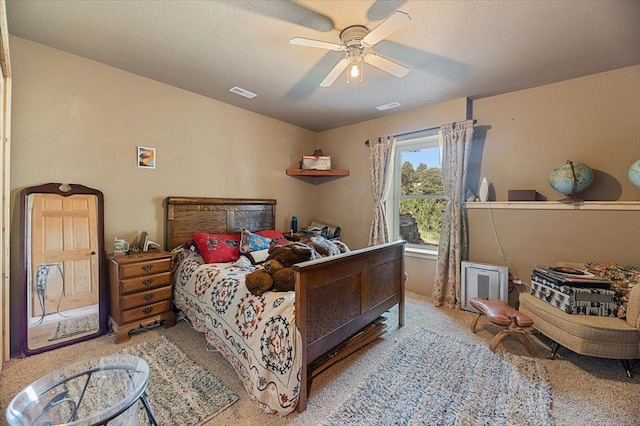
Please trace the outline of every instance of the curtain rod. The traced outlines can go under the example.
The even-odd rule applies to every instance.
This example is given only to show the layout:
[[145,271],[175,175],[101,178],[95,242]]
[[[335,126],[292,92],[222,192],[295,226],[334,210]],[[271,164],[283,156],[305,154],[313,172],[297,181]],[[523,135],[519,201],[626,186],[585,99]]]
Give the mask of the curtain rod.
[[[391,136],[394,137],[400,137],[407,136],[424,132],[428,131],[439,130],[441,126],[437,126],[435,127],[427,128],[399,134],[393,135]],[[365,146],[369,146],[371,139],[364,141]],[[473,119],[473,124],[477,123],[477,119]],[[380,141],[380,138],[378,138],[378,141]]]

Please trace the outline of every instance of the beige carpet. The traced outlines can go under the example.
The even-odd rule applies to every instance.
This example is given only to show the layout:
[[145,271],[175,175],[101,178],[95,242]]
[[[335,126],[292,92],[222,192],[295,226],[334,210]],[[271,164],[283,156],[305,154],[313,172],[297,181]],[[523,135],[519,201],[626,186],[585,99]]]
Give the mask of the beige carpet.
[[[262,413],[249,398],[235,372],[219,353],[207,351],[204,336],[192,330],[187,322],[180,322],[174,327],[167,330],[160,328],[134,336],[130,341],[119,345],[114,345],[114,337],[106,336],[21,360],[13,359],[5,364],[0,375],[0,405],[3,414],[10,399],[26,385],[60,365],[87,357],[117,352],[127,346],[165,335],[177,345],[192,359],[219,379],[221,383],[241,397],[237,402],[210,421],[207,425],[315,425],[328,416],[371,372],[371,366],[383,361],[397,343],[398,338],[425,330],[484,345],[498,332],[496,327],[481,319],[476,336],[469,331],[474,314],[434,307],[428,298],[408,293],[406,326],[398,330],[396,311],[390,313],[388,323],[392,326],[384,338],[331,367],[314,380],[311,386],[308,410],[301,414],[294,413],[284,418]],[[640,371],[637,362],[634,367],[637,373],[633,379],[627,379],[619,361],[584,357],[561,349],[556,360],[548,360],[548,340],[533,338],[540,362],[546,367],[552,389],[552,413],[557,425],[638,425],[640,417]],[[523,356],[527,354],[520,342],[509,338],[499,348]]]

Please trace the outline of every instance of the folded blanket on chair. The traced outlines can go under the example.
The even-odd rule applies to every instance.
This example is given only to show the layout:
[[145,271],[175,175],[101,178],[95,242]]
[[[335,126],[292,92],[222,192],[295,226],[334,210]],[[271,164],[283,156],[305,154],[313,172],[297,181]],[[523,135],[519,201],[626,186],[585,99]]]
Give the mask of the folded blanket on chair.
[[549,303],[567,313],[572,314],[576,314],[600,316],[610,316],[614,317],[618,315],[619,303],[618,296],[614,290],[591,288],[573,287],[565,285],[559,285],[534,273],[531,278],[531,294],[536,297]]

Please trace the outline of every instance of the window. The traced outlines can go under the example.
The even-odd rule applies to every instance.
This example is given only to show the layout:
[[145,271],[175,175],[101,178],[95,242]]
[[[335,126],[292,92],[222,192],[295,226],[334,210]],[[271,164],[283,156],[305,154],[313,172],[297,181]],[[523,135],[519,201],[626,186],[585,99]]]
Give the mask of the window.
[[436,130],[431,132],[407,139],[396,141],[391,192],[387,208],[391,207],[389,224],[391,228],[391,235],[396,239],[405,239],[410,248],[437,250],[446,200],[444,193],[440,162],[440,150],[438,144],[438,134]]

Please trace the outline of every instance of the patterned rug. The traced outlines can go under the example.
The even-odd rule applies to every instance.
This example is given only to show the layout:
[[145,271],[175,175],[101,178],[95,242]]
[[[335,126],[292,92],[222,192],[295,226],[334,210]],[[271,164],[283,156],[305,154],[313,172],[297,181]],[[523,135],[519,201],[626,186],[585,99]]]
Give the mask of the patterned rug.
[[[150,370],[147,395],[159,425],[198,425],[212,418],[237,401],[238,396],[224,386],[213,376],[196,364],[173,343],[162,335],[160,338],[145,342],[119,352],[136,356],[144,359],[149,364]],[[149,425],[144,408],[140,404],[138,425]]]
[[424,330],[420,335],[411,335],[402,340],[360,386],[321,424],[326,425],[468,425],[552,425],[550,386],[544,366],[530,359],[501,352],[494,354],[485,346],[473,345],[429,332]]
[[99,327],[98,318],[98,314],[94,313],[86,316],[72,318],[67,320],[60,321],[53,330],[48,340],[51,341],[57,340],[92,331],[97,332]]

